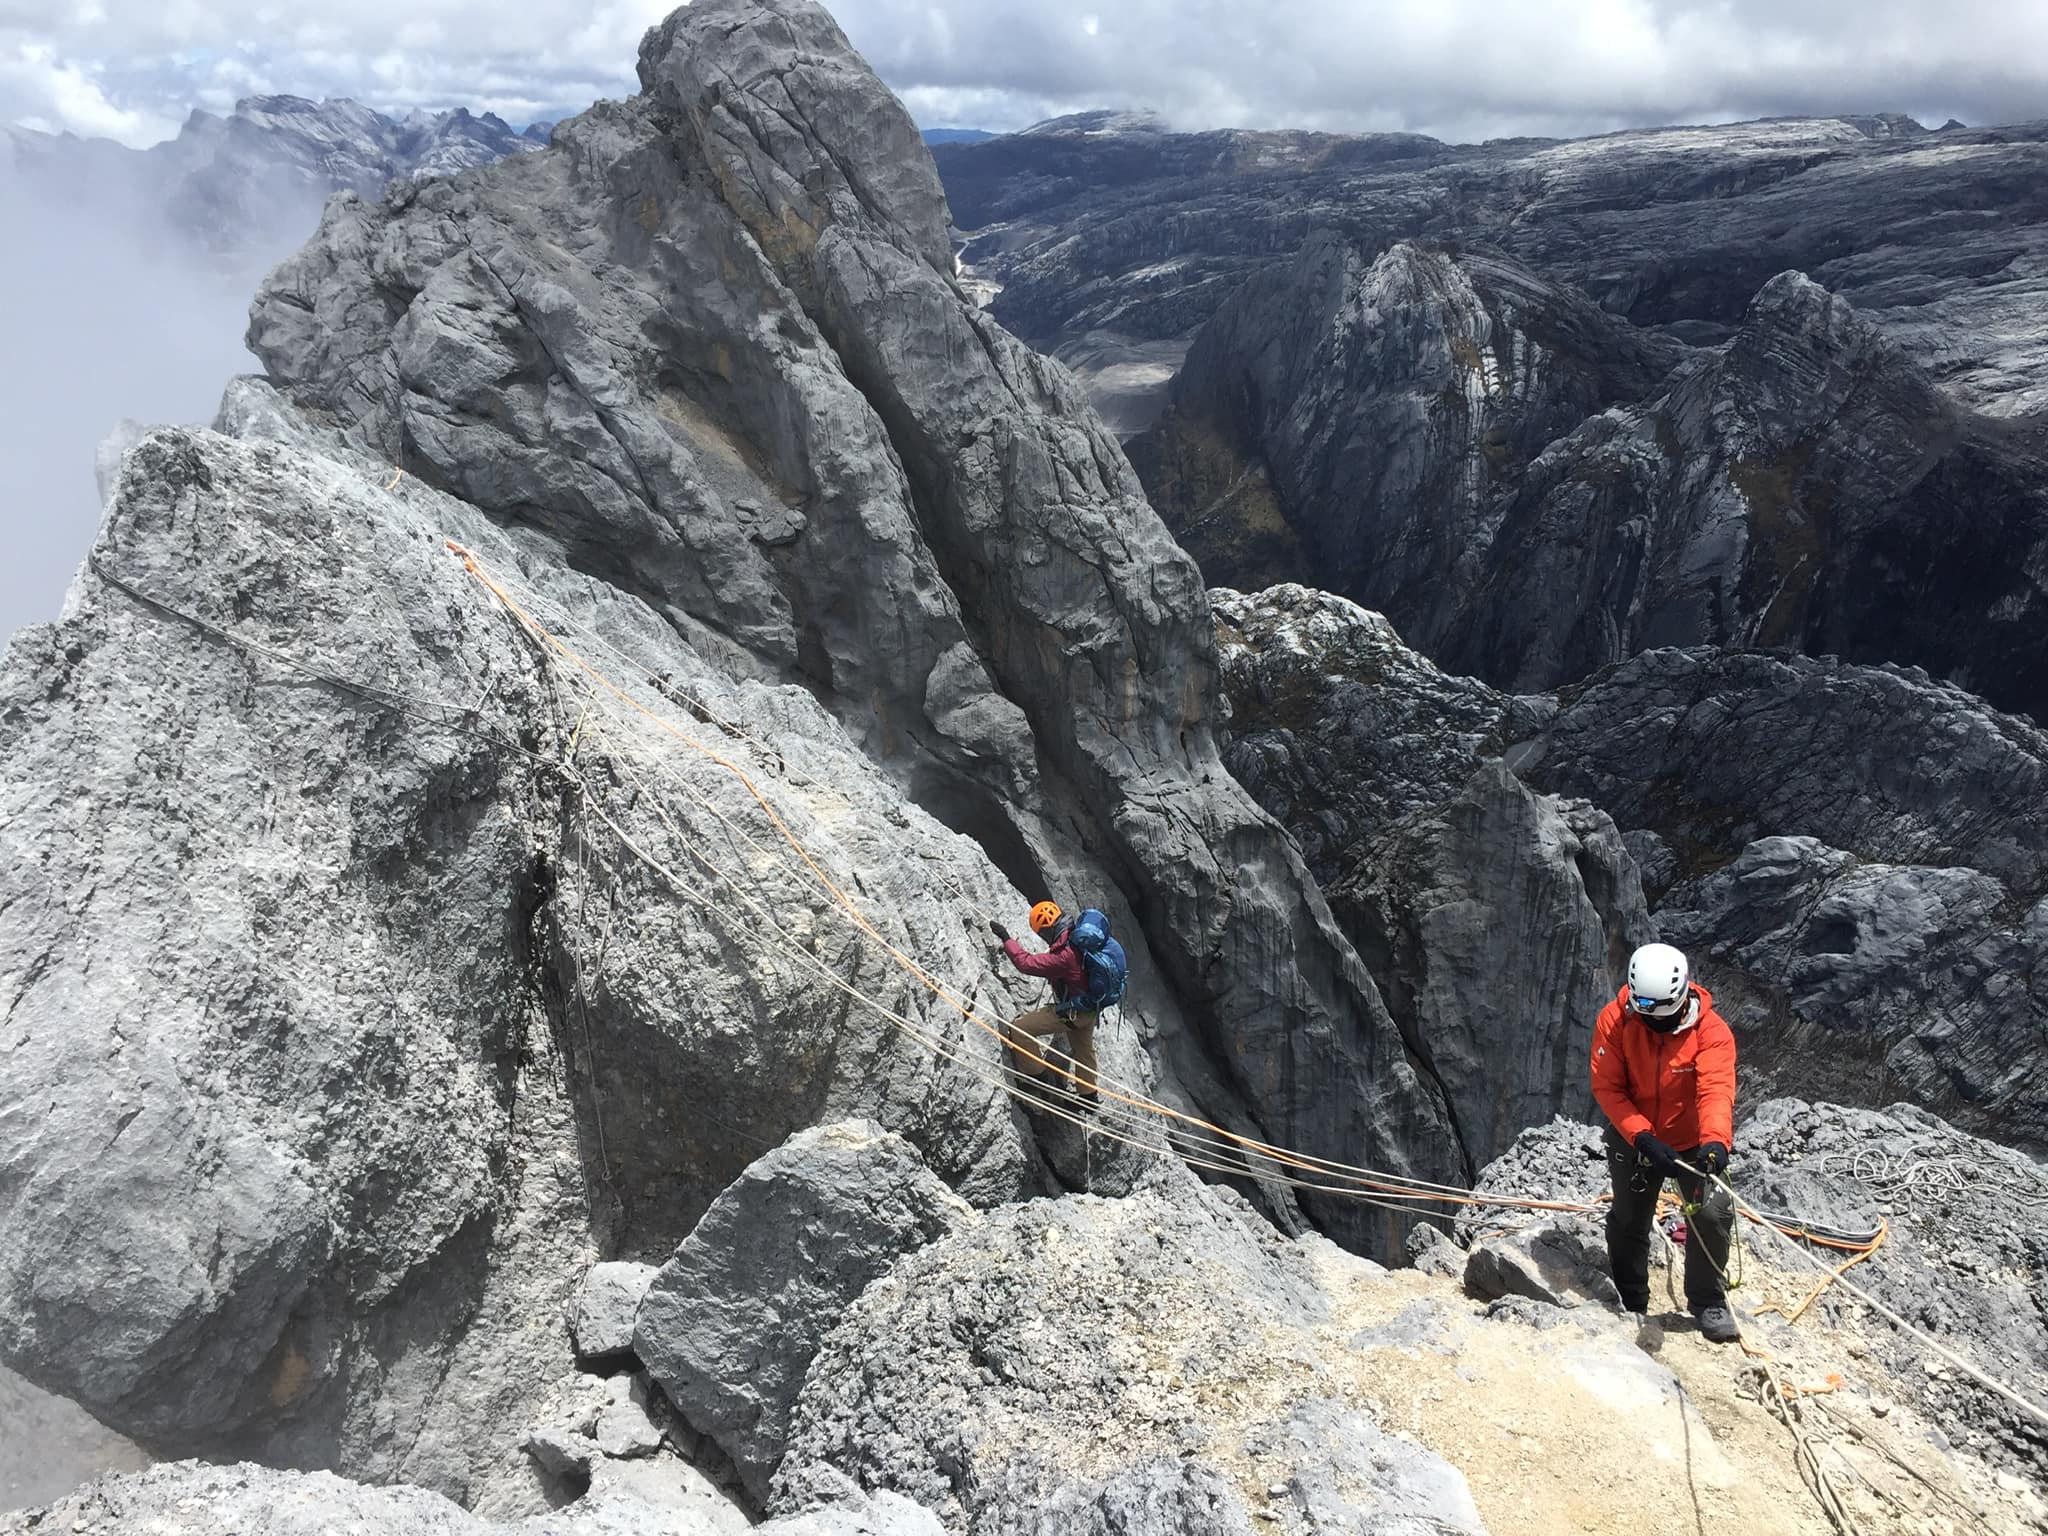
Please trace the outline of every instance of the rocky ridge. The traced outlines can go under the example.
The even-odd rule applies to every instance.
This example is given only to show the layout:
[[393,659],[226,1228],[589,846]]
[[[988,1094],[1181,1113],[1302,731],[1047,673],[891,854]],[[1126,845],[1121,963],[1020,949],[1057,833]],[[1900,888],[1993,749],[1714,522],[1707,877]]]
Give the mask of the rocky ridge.
[[972,265],[999,289],[994,309],[1012,330],[1050,350],[1089,335],[1187,342],[1247,280],[1286,263],[1324,231],[1374,257],[1402,239],[1491,250],[1583,294],[1609,313],[1700,345],[1727,340],[1763,283],[1786,269],[1798,269],[1868,313],[1970,407],[2001,414],[2028,415],[2048,400],[2048,353],[2036,316],[2048,269],[2048,213],[2040,170],[2048,139],[2043,124],[1929,130],[1903,116],[1784,119],[1715,126],[1632,130],[1576,141],[1511,140],[1456,146],[1410,134],[1167,133],[1155,122],[1098,114],[1058,120],[1030,132],[935,151]]
[[[1707,1345],[1660,1306],[1639,1325],[1569,1294],[1471,1294],[1439,1264],[1391,1272],[1311,1236],[1287,1241],[1244,1202],[1163,1162],[1127,1196],[1040,1199],[973,1214],[898,1257],[841,1308],[806,1365],[761,1531],[879,1536],[1025,1531],[1037,1536],[1243,1536],[1255,1530],[1610,1532],[1689,1528],[1697,1521],[1800,1534],[1829,1528],[1793,1466],[1788,1429],[1764,1403],[1771,1380],[1744,1355]],[[2026,1159],[1972,1142],[1911,1111],[1886,1115],[1780,1100],[1757,1107],[1741,1131],[1744,1187],[1841,1221],[1889,1212],[1896,1235],[1857,1271],[1859,1284],[1900,1300],[1924,1296],[1928,1266],[1945,1266],[1942,1313],[1925,1318],[1966,1355],[2026,1364],[2040,1341],[2021,1301],[2048,1261],[2007,1208],[2027,1195]],[[2040,1436],[1834,1292],[1794,1324],[1757,1314],[1747,1324],[1782,1382],[1830,1387],[1799,1410],[1854,1518],[1867,1530],[1925,1530],[1958,1520],[2002,1536],[2041,1528]],[[352,1529],[544,1536],[746,1529],[677,1469],[678,1420],[646,1451],[593,1452],[590,1492],[518,1522],[484,1520],[420,1489],[368,1489],[328,1475],[182,1465],[103,1481],[46,1510],[0,1517],[0,1531],[90,1527],[123,1536],[174,1514],[182,1530],[299,1532],[344,1518]],[[1600,1174],[1581,1149],[1590,1129],[1561,1122],[1523,1136],[1481,1187],[1577,1199]],[[827,1198],[806,1233],[822,1254],[861,1213],[863,1191],[901,1185],[892,1155],[819,1158],[816,1132],[805,1153],[782,1148],[764,1163],[806,1162]],[[1788,1308],[1812,1289],[1813,1263],[1758,1235],[1744,1257],[1740,1306]],[[724,1221],[691,1240],[736,1256],[757,1239]],[[687,1317],[642,1312],[641,1343]],[[1513,1232],[1479,1238],[1471,1259],[1527,1239]],[[2001,1184],[1950,1179],[1962,1166],[1998,1172]],[[1864,1155],[1876,1143],[1902,1160],[1882,1169]],[[1594,1222],[1584,1263],[1605,1268]],[[1537,1214],[1538,1226],[1587,1221]]]
[[[1205,594],[1072,379],[1001,332],[954,284],[943,198],[913,126],[815,5],[699,3],[648,35],[641,96],[558,127],[549,150],[329,207],[320,236],[258,295],[250,335],[271,376],[232,387],[213,431],[159,430],[126,451],[102,536],[60,622],[17,632],[0,667],[0,947],[8,1070],[0,1079],[0,1355],[162,1454],[240,1455],[440,1488],[492,1517],[543,1496],[517,1426],[575,1370],[570,1349],[529,1322],[562,1311],[591,1260],[660,1261],[757,1153],[824,1119],[869,1118],[919,1148],[939,1179],[977,1206],[1057,1188],[1129,1188],[1132,1157],[1009,1104],[989,1023],[1043,995],[989,952],[985,921],[1053,892],[1110,909],[1140,980],[1102,1036],[1106,1071],[1220,1124],[1430,1177],[1464,1168],[1445,1110],[1287,839],[1221,767],[1214,634]],[[1350,1243],[1391,1253],[1403,1220],[1308,1192],[1309,1214]],[[523,626],[482,576],[609,680]],[[1292,1193],[1257,1186],[1276,1221],[1306,1223]]]
[[1134,475],[1068,375],[1000,332],[954,284],[943,197],[914,128],[819,11],[741,6],[715,22],[681,12],[642,45],[643,96],[556,127],[554,151],[374,205],[347,202],[257,299],[250,342],[298,408],[338,418],[354,443],[504,518],[542,527],[570,562],[646,599],[735,666],[811,687],[930,813],[977,838],[1019,889],[1091,890],[1147,948],[1148,1021],[1176,1075],[1226,1118],[1239,1097],[1275,1138],[1366,1145],[1375,1157],[1449,1167],[1440,1102],[1415,1079],[1384,1009],[1303,878],[1293,850],[1215,764],[1213,632],[1198,575],[1146,506]]

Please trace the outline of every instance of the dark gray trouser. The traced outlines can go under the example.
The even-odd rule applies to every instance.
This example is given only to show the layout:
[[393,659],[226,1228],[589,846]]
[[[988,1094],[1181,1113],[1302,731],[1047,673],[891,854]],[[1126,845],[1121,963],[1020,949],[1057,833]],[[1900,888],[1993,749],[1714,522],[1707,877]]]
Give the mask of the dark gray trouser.
[[[1614,1196],[1605,1223],[1612,1276],[1627,1310],[1648,1311],[1650,1232],[1664,1178],[1640,1161],[1638,1154],[1609,1126],[1604,1138]],[[1734,1217],[1732,1198],[1720,1185],[1712,1186],[1704,1201],[1700,1201],[1701,1180],[1687,1177],[1676,1180],[1682,1199],[1701,1208],[1687,1219],[1684,1276],[1687,1304],[1695,1312],[1707,1306],[1725,1305],[1724,1277],[1729,1259]],[[1680,1157],[1697,1165],[1697,1149],[1676,1149]]]

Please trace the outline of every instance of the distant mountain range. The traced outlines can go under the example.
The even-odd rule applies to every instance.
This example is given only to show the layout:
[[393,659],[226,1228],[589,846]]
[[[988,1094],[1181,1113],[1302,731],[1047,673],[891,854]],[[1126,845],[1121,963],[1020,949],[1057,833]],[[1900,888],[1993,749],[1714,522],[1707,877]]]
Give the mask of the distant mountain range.
[[194,110],[176,138],[147,149],[10,127],[0,131],[0,182],[31,201],[54,199],[75,210],[83,204],[118,225],[157,225],[231,267],[266,266],[310,233],[321,201],[338,190],[376,196],[388,181],[451,173],[540,147],[547,141],[544,124],[521,132],[489,112],[477,116],[464,108],[392,118],[349,99],[316,102],[290,95],[246,97],[225,117]]
[[922,130],[922,138],[927,145],[948,144],[973,144],[983,142],[998,135],[985,130],[960,128],[938,128]]

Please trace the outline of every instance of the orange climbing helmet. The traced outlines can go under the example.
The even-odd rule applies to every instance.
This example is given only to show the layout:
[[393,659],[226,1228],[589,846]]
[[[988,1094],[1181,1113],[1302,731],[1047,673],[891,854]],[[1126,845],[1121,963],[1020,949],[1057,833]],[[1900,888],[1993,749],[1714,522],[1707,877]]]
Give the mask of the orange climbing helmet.
[[1061,920],[1062,910],[1057,904],[1049,900],[1039,902],[1032,907],[1029,918],[1030,926],[1034,933],[1043,936],[1055,928]]

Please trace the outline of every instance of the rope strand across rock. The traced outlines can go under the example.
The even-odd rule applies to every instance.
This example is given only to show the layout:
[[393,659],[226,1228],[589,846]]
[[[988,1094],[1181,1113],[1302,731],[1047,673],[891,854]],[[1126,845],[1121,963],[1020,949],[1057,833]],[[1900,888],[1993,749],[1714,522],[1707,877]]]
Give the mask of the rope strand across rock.
[[[1026,1049],[1022,1054],[1063,1080],[1050,1101],[992,1072],[824,967],[831,980],[928,1049],[960,1065],[993,1087],[1089,1132],[1230,1177],[1253,1177],[1412,1214],[1427,1206],[1469,1206],[1589,1214],[1598,1203],[1477,1192],[1314,1156],[1234,1133],[1103,1077],[1104,1110],[1114,1103],[1114,1126],[1100,1112],[1076,1113],[1070,1084],[1079,1083],[1069,1065]],[[111,572],[96,553],[89,561],[94,574],[150,611],[180,621],[223,643],[431,727],[469,734],[582,785],[594,812],[634,856],[661,873],[680,893],[702,895],[638,843],[599,805],[574,769],[489,728],[476,710],[341,676],[154,597]],[[1008,1045],[1000,1029],[886,938],[815,862],[743,768],[645,706],[539,623],[464,549],[450,540],[447,546],[544,652],[574,668],[594,691],[606,693],[738,778],[798,859],[857,928],[962,1019]],[[1884,1232],[1865,1242],[1851,1242],[1826,1227],[1761,1212],[1716,1176],[1746,1220],[1775,1234],[1822,1282],[1793,1315],[1803,1312],[1826,1285],[1833,1285],[2041,1424],[2048,1425],[2048,1410],[1973,1364],[1846,1278],[1846,1271],[1881,1244]],[[1810,1251],[1808,1244],[1850,1251],[1850,1261],[1830,1266]],[[694,856],[736,892],[742,888],[698,850]],[[1140,1125],[1159,1134],[1156,1142],[1125,1134]],[[715,808],[713,813],[758,847],[752,836]],[[1908,1168],[1895,1185],[1904,1190],[1915,1176]]]

